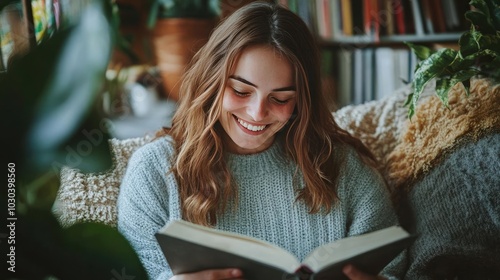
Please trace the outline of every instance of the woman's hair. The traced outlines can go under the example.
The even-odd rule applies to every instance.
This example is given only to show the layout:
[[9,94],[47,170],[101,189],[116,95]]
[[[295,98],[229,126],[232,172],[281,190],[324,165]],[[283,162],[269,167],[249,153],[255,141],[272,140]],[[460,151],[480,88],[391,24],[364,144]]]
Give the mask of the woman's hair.
[[[238,56],[247,46],[262,45],[270,46],[289,60],[294,68],[296,88],[298,93],[295,111],[288,123],[277,136],[287,157],[294,161],[303,175],[305,187],[298,191],[297,199],[302,200],[309,206],[311,214],[324,209],[328,212],[336,199],[336,187],[340,170],[345,158],[345,149],[338,149],[346,144],[355,148],[368,161],[373,160],[371,154],[360,141],[352,137],[335,123],[326,99],[321,90],[318,44],[306,25],[296,14],[281,6],[264,2],[253,2],[239,9],[219,24],[212,34],[209,40],[194,57],[189,68],[185,74],[180,89],[180,102],[173,119],[171,128],[165,128],[159,135],[169,134],[173,138],[176,153],[172,163],[172,170],[178,182],[183,218],[198,224],[216,224],[217,215],[224,212],[230,199],[237,201],[237,191],[224,157],[224,147],[221,136],[223,130],[218,121],[221,111],[223,94],[231,71],[235,66]],[[294,182],[299,182],[296,177]]]

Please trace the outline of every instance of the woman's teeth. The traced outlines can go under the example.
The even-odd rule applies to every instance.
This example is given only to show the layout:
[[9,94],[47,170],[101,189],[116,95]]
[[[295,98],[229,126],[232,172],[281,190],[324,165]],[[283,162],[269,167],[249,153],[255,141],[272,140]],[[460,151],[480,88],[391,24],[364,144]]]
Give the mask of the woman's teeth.
[[255,126],[247,123],[240,119],[238,119],[238,121],[241,125],[247,129],[255,132],[257,131],[261,131],[266,127],[265,125],[259,126]]

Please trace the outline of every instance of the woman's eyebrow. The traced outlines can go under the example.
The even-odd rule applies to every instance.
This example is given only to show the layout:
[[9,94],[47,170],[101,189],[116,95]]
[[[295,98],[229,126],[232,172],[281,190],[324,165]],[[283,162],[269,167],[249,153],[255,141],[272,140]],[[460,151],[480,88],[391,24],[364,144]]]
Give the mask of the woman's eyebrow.
[[294,86],[289,86],[285,87],[276,89],[273,89],[273,92],[286,91],[296,91],[296,87]]
[[243,78],[239,76],[233,75],[232,75],[228,78],[233,79],[239,81],[248,85],[252,86],[256,88],[259,88],[256,85]]
[[[232,75],[228,78],[236,80],[251,86],[257,88],[258,88],[258,86],[243,78],[239,76],[235,75]],[[295,91],[297,87],[293,86],[286,86],[288,87],[284,87],[271,90],[274,92],[283,91]]]

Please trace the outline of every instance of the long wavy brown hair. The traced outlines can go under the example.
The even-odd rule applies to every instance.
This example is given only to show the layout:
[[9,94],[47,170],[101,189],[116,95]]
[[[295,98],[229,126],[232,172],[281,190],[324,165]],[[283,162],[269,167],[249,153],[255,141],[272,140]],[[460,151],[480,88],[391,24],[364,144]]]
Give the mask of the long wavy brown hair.
[[336,199],[336,188],[340,169],[345,160],[345,149],[338,148],[347,145],[355,148],[367,162],[374,162],[373,157],[367,148],[358,140],[352,137],[336,124],[327,104],[327,100],[321,90],[319,55],[317,43],[306,25],[296,14],[281,6],[264,2],[254,2],[239,9],[219,24],[212,34],[209,40],[194,57],[189,68],[185,74],[180,89],[180,100],[170,128],[165,128],[158,136],[169,134],[173,138],[176,152],[172,162],[172,170],[178,182],[183,218],[192,222],[205,225],[214,225],[217,221],[217,215],[225,212],[230,199],[237,201],[237,187],[233,181],[225,160],[225,149],[221,136],[223,131],[218,121],[221,111],[223,94],[230,72],[234,68],[239,54],[247,47],[253,45],[267,45],[272,47],[290,61],[294,68],[296,86],[298,94],[295,113],[276,138],[280,143],[286,156],[297,164],[297,170],[294,181],[298,182],[298,173],[302,173],[305,185],[302,189],[297,188],[297,199],[305,202],[309,207],[312,214],[324,209],[328,213]]

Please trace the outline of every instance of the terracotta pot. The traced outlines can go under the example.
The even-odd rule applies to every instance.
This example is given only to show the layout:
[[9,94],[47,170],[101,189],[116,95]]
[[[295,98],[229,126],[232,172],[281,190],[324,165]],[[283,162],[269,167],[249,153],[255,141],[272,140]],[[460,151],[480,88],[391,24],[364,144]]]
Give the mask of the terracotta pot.
[[181,82],[181,77],[185,71],[186,66],[190,61],[195,53],[207,42],[210,34],[217,22],[217,19],[170,18],[168,19],[159,19],[153,31],[153,44],[156,62],[162,79],[162,88],[166,97],[177,101],[179,98],[179,90]]

